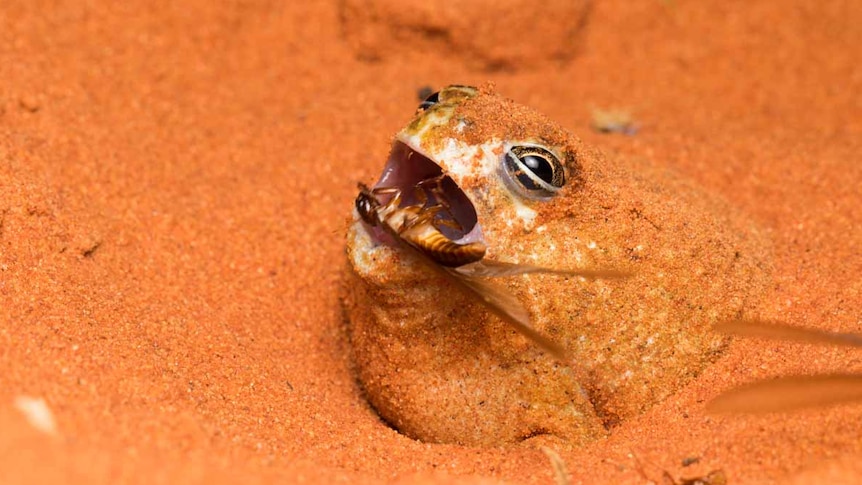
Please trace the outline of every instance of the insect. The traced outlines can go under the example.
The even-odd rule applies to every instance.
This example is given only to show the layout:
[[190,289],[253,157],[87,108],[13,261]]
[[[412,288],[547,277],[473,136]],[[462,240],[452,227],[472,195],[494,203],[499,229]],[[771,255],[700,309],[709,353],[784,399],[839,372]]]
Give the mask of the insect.
[[[366,224],[383,229],[391,238],[397,246],[409,253],[445,279],[456,289],[482,303],[497,316],[558,360],[565,362],[569,359],[566,350],[556,342],[532,327],[529,314],[516,297],[502,287],[482,278],[509,276],[532,273],[546,273],[589,278],[617,278],[627,276],[624,272],[605,270],[575,270],[546,268],[527,264],[515,264],[483,259],[487,248],[482,242],[459,243],[452,240],[442,232],[441,227],[448,226],[460,229],[454,219],[438,218],[437,216],[450,210],[438,187],[447,176],[438,176],[418,183],[415,187],[415,198],[419,203],[402,206],[403,195],[400,189],[393,187],[378,187],[371,189],[360,183],[355,205],[358,213]],[[434,199],[430,204],[425,188],[429,187]],[[380,197],[389,197],[384,203]]]
[[[862,374],[844,373],[830,373],[826,374],[781,377],[775,379],[758,381],[726,391],[708,403],[707,410],[711,412],[745,412],[760,413],[786,411],[807,407],[816,407],[848,402],[862,402]],[[782,340],[862,348],[862,334],[831,332],[797,327],[781,323],[756,320],[736,320],[722,323],[716,325],[716,330],[726,334],[751,337],[758,337]]]
[[[392,187],[380,187],[372,190],[360,184],[360,193],[356,200],[357,211],[366,223],[384,228],[397,229],[397,234],[390,234],[406,241],[437,263],[451,268],[479,261],[484,257],[487,248],[483,242],[479,241],[460,243],[453,241],[441,231],[441,226],[449,227],[458,231],[464,230],[453,217],[441,218],[436,216],[443,214],[452,214],[440,187],[441,182],[449,177],[440,175],[418,182],[414,191],[418,203],[402,207],[402,195],[400,189]],[[391,197],[385,204],[378,201],[381,196]],[[430,206],[426,186],[430,190],[433,200]]]

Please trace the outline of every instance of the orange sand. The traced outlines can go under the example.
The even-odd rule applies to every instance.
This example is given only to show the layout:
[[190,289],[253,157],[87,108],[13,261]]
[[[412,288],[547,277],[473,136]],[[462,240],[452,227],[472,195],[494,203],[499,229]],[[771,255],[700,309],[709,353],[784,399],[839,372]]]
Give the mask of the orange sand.
[[[0,5],[0,463],[0,482],[182,483],[284,480],[317,483],[433,483],[553,483],[549,457],[530,447],[483,449],[418,443],[386,427],[365,403],[353,378],[338,300],[347,216],[357,181],[376,177],[393,135],[411,116],[420,86],[495,81],[499,92],[542,111],[597,147],[673,167],[731,202],[772,232],[776,253],[776,280],[762,313],[790,323],[840,331],[862,331],[862,255],[862,72],[859,67],[862,9],[860,2],[772,2],[596,1],[570,34],[551,37],[572,43],[557,56],[535,56],[540,62],[517,62],[540,48],[529,45],[510,58],[481,57],[482,42],[462,49],[463,34],[447,36],[434,17],[415,16],[428,42],[381,29],[378,42],[401,42],[387,55],[365,56],[337,2],[290,6],[290,2],[120,2],[60,3],[9,0]],[[862,370],[859,352],[760,341],[738,341],[719,362],[663,403],[582,451],[561,454],[575,483],[642,483],[632,452],[655,481],[665,469],[678,478],[723,468],[732,483],[851,483],[862,471],[862,404],[764,417],[703,415],[703,404],[719,391],[756,378],[829,369]],[[590,132],[591,108],[629,108],[641,130],[633,137]],[[44,399],[56,418],[54,435],[35,430],[14,403],[21,394]],[[523,42],[538,42],[544,24],[567,20],[538,16]],[[467,9],[480,30],[496,19],[491,9]],[[699,463],[683,469],[681,460],[700,456]]]

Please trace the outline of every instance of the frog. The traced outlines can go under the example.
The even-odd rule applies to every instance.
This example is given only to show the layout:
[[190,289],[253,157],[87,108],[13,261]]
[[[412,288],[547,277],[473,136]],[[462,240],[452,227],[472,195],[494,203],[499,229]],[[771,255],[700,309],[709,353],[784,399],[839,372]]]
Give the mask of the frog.
[[378,181],[362,193],[398,193],[398,203],[412,207],[435,206],[433,226],[457,247],[480,247],[471,260],[538,268],[620,271],[626,278],[588,278],[574,273],[525,272],[494,279],[501,289],[527,311],[530,327],[566,351],[565,360],[511,326],[477,297],[458,290],[428,263],[458,265],[421,256],[398,241],[397,227],[383,232],[355,207],[348,222],[342,302],[355,372],[365,397],[384,422],[408,437],[430,443],[496,446],[553,439],[577,448],[596,441],[678,391],[721,356],[728,339],[710,329],[718,322],[754,314],[772,278],[771,247],[767,233],[722,199],[663,166],[641,158],[605,155],[539,112],[499,95],[492,83],[476,87],[452,84],[427,97],[395,139]]

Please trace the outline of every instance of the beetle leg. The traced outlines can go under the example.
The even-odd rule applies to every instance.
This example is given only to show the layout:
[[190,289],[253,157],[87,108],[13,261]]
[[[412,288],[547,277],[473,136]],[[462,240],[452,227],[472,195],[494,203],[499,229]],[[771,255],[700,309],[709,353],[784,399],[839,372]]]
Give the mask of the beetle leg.
[[398,187],[376,187],[370,190],[372,195],[376,197],[380,195],[392,195],[392,197],[386,205],[391,205],[397,207],[400,205],[402,192]]
[[431,178],[420,181],[417,185],[417,195],[422,201],[424,206],[427,202],[427,196],[425,193],[425,185],[430,185],[429,189],[434,196],[436,205],[427,207],[426,210],[436,208],[433,213],[435,215],[441,211],[445,211],[449,217],[433,219],[432,224],[439,229],[442,226],[448,227],[457,231],[463,232],[463,227],[458,223],[453,214],[450,206],[443,193],[441,186],[442,181],[448,175],[442,174]]
[[[424,206],[427,202],[427,197],[426,190],[430,190],[433,195],[434,195],[437,205],[443,205],[448,211],[449,207],[447,202],[442,196],[442,190],[439,188],[443,178],[447,176],[442,174],[434,177],[422,180],[416,184],[417,196],[421,198]],[[425,185],[430,185],[430,188],[426,189]]]
[[442,226],[450,228],[463,233],[463,227],[457,221],[453,219],[443,218],[439,218],[432,221],[432,222],[438,229]]
[[417,205],[402,209],[404,210],[412,210],[413,213],[411,218],[405,218],[404,222],[402,223],[401,232],[422,224],[430,223],[436,227],[434,218],[438,212],[440,212],[443,208],[438,205],[427,207]]

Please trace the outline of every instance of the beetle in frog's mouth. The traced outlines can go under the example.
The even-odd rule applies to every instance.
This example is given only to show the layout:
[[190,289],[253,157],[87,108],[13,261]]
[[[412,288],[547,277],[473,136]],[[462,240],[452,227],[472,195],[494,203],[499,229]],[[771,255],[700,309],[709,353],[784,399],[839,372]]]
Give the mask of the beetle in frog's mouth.
[[448,266],[459,266],[483,259],[486,248],[475,208],[467,196],[450,176],[444,174],[442,168],[430,158],[401,141],[396,141],[379,180],[373,189],[362,189],[356,200],[357,211],[365,223],[370,226],[372,235],[379,241],[391,243],[392,231],[440,264]]

